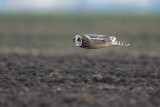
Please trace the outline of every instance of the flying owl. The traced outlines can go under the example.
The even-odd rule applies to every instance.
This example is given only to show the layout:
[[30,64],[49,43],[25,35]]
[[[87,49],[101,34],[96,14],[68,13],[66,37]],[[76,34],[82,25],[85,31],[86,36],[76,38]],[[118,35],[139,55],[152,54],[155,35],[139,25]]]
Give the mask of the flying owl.
[[83,34],[81,35],[77,35],[73,38],[73,42],[74,42],[76,46],[83,48],[90,49],[96,49],[103,48],[111,46],[129,46],[130,44],[122,42],[116,40],[116,37],[112,36],[105,35],[91,34]]

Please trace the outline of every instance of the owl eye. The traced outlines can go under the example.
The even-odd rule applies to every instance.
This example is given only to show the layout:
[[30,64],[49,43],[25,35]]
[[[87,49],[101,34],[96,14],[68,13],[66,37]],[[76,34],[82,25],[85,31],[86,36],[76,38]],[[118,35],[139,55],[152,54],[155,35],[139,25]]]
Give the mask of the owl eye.
[[78,38],[77,41],[80,42],[80,38]]

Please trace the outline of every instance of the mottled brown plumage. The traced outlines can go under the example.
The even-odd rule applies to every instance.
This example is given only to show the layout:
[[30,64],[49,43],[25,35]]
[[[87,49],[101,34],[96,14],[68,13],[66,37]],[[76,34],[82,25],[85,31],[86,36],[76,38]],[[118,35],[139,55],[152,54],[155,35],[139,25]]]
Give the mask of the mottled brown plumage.
[[112,36],[103,35],[93,34],[85,34],[81,35],[76,35],[73,39],[73,43],[74,41],[75,45],[81,47],[81,48],[94,49],[102,48],[110,46],[121,46],[119,45],[124,46],[128,46],[129,44],[117,41],[116,42],[116,37]]
[[83,35],[81,35],[82,39],[82,45],[79,47],[86,48],[90,49],[90,42],[88,38]]

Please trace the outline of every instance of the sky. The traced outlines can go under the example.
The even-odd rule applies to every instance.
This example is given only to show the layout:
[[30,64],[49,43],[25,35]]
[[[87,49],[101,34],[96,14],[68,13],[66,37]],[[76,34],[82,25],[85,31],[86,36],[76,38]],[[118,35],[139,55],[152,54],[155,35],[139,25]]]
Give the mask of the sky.
[[23,11],[46,11],[69,12],[90,12],[95,11],[99,12],[120,11],[125,11],[144,12],[156,12],[160,13],[160,0],[0,0],[0,10],[1,12],[5,11],[16,11],[14,12]]

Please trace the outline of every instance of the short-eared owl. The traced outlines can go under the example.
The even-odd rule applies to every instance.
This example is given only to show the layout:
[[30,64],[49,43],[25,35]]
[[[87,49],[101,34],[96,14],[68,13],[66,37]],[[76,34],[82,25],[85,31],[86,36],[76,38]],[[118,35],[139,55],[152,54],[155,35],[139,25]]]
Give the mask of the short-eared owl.
[[76,46],[83,48],[91,49],[95,49],[102,48],[110,46],[128,46],[131,44],[120,42],[121,41],[116,41],[116,37],[112,36],[103,35],[93,34],[85,34],[81,35],[77,35],[73,38],[73,42],[74,42]]

